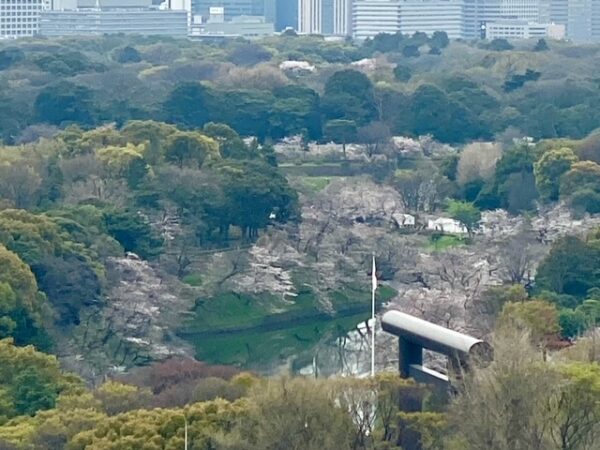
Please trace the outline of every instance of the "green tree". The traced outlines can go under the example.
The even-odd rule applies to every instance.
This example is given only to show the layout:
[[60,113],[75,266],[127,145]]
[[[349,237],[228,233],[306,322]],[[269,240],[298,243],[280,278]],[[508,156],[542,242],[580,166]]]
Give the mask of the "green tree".
[[70,122],[85,125],[91,125],[95,122],[94,97],[92,90],[84,86],[76,85],[67,81],[61,81],[43,89],[36,98],[34,105],[35,115],[38,121],[59,125],[66,122]]
[[230,223],[240,227],[243,237],[254,238],[258,236],[258,230],[264,228],[272,220],[281,223],[298,220],[297,194],[289,186],[286,179],[273,167],[258,161],[238,161],[227,160],[213,166],[219,178],[228,206],[225,210],[229,211]]
[[259,44],[251,42],[243,42],[235,44],[229,54],[228,59],[231,62],[237,65],[248,66],[252,66],[262,62],[268,61],[272,58],[272,54],[266,48]]
[[5,70],[17,63],[25,59],[25,54],[21,48],[15,47],[8,47],[1,50],[0,53],[0,70]]
[[150,258],[160,254],[162,247],[162,241],[153,230],[147,218],[137,212],[126,210],[110,209],[104,212],[104,223],[107,231],[115,240],[119,242],[125,251],[135,253],[144,258]]
[[534,165],[534,172],[536,179],[536,184],[541,197],[546,200],[553,201],[558,200],[560,185],[560,179],[563,174],[569,171],[571,167],[578,159],[572,150],[568,148],[563,148],[545,152],[538,161]]
[[397,81],[406,82],[410,80],[412,76],[411,68],[407,66],[402,64],[397,64],[393,71],[394,75],[394,76]]
[[227,124],[242,136],[254,136],[262,143],[269,134],[270,125],[270,119],[273,112],[274,97],[271,92],[265,91],[245,89],[235,89],[237,90],[218,91],[214,92],[210,108],[212,122]]
[[350,69],[335,72],[327,81],[325,87],[325,91],[321,101],[321,105],[324,115],[327,120],[333,120],[340,119],[353,121],[358,125],[362,125],[367,123],[375,117],[376,113],[375,103],[373,93],[373,85],[367,76],[360,72]]
[[446,32],[442,31],[437,31],[435,32],[434,32],[431,38],[429,43],[433,46],[440,49],[446,48],[449,45],[450,41]]
[[128,144],[123,147],[112,146],[101,148],[96,151],[97,158],[105,165],[109,172],[115,177],[126,178],[130,186],[134,187],[138,185],[148,173],[149,168],[144,158],[146,151],[146,144],[136,145]]
[[593,448],[599,436],[600,372],[597,364],[555,364],[542,362],[536,352],[529,346],[524,336],[512,332],[496,338],[494,345],[494,361],[485,368],[475,368],[466,376],[449,412],[448,417],[456,433],[447,448],[475,449],[520,450],[540,449],[548,450],[581,450]]
[[31,343],[42,344],[44,337],[42,322],[42,314],[44,310],[45,298],[38,290],[36,281],[29,267],[16,255],[0,244],[0,338],[13,337],[19,346]]
[[570,169],[560,178],[560,196],[561,198],[570,200],[571,204],[582,206],[589,212],[594,212],[597,208],[597,201],[600,194],[600,165],[590,161],[581,161],[573,163]]
[[349,431],[354,428],[348,413],[337,404],[335,390],[326,383],[320,383],[299,379],[284,379],[272,380],[258,386],[251,392],[249,397],[251,412],[248,420],[241,431],[243,440],[249,444],[248,448],[270,450],[284,448],[302,450],[341,450],[350,449],[351,437]]
[[600,213],[600,192],[598,192],[589,188],[584,188],[578,190],[571,195],[569,201],[570,205],[574,211],[581,212],[587,212],[591,214],[595,214]]
[[514,48],[506,39],[500,38],[496,38],[498,39],[493,39],[487,46],[487,48],[493,51],[509,51],[514,49]]
[[64,375],[61,371],[56,357],[44,354],[35,350],[32,346],[22,347],[16,347],[11,339],[0,340],[0,374],[1,378],[0,387],[10,394],[10,401],[14,407],[14,414],[34,415],[37,411],[53,408],[60,393],[67,392],[80,386],[81,381],[75,377]]
[[29,368],[18,374],[14,379],[14,400],[15,410],[18,415],[31,415],[40,410],[50,409],[54,407],[58,394],[58,387],[34,369]]
[[562,366],[558,369],[562,379],[562,385],[556,403],[552,406],[558,410],[551,427],[552,438],[557,448],[564,449],[583,449],[593,447],[600,437],[600,366],[596,364],[575,363]]
[[[320,139],[322,131],[322,120],[320,106],[320,98],[318,93],[312,89],[299,85],[290,84],[285,86],[274,88],[273,93],[278,102],[271,118],[273,126],[279,127],[282,138],[294,134],[301,134],[305,131],[310,139]],[[277,138],[278,134],[272,130],[272,137]]]
[[585,315],[583,312],[576,309],[562,308],[559,312],[559,324],[561,328],[561,335],[566,338],[575,338],[581,336],[588,328]]
[[164,158],[164,150],[168,137],[178,131],[176,127],[165,123],[149,120],[145,121],[135,120],[126,123],[120,131],[126,142],[131,143],[137,146],[143,144],[147,147],[144,153],[144,157],[150,165],[155,165],[161,163]]
[[504,305],[510,302],[512,303],[525,302],[528,298],[528,294],[524,287],[520,283],[508,286],[504,285],[491,287],[483,292],[480,299],[483,312],[492,316],[493,317],[497,317],[502,312]]
[[417,58],[421,55],[420,53],[419,46],[417,45],[410,44],[405,46],[404,46],[402,50],[402,55],[407,58]]
[[242,159],[253,159],[259,156],[255,153],[252,153],[249,148],[240,137],[238,133],[226,124],[209,122],[203,127],[203,133],[207,136],[215,140],[219,145],[219,152],[223,158]]
[[474,139],[482,137],[480,126],[476,117],[462,105],[450,99],[444,91],[431,84],[424,84],[419,86],[413,95],[410,104],[410,126],[412,134],[419,136],[429,134],[444,142],[462,142],[468,139]]
[[466,228],[469,235],[471,236],[478,226],[481,219],[481,213],[479,209],[471,203],[458,201],[451,201],[448,206],[448,211],[451,217],[461,223]]
[[108,381],[94,391],[94,397],[100,401],[103,410],[110,416],[129,411],[146,407],[150,404],[152,396],[151,391],[147,389],[134,386],[113,381]]
[[559,333],[560,329],[558,317],[558,311],[555,305],[542,300],[532,300],[523,302],[509,302],[504,305],[500,318],[500,327],[512,327],[522,329],[530,333],[530,338],[535,345],[540,345],[545,346],[547,341],[555,337]]
[[357,133],[357,127],[355,121],[350,120],[335,119],[337,120],[331,120],[326,123],[324,129],[324,137],[336,143],[342,144],[342,147],[344,158],[346,158],[346,144],[356,139]]
[[542,38],[540,39],[539,39],[533,49],[534,52],[539,52],[546,51],[550,50],[546,40]]
[[535,150],[527,145],[513,147],[505,151],[496,166],[493,180],[486,184],[477,197],[475,204],[482,209],[489,209],[504,208],[513,214],[532,209],[534,200],[538,197],[534,174]]
[[114,55],[114,59],[121,64],[136,63],[143,61],[139,52],[135,47],[129,46],[124,47],[116,50]]
[[181,169],[184,166],[199,168],[204,164],[205,160],[216,160],[220,158],[218,145],[216,141],[211,138],[196,132],[175,132],[167,138],[165,153],[165,159],[170,162],[177,164]]
[[[21,210],[5,210],[0,212],[0,241],[11,251],[15,253],[30,267],[41,290],[47,293],[48,298],[56,311],[58,323],[63,325],[77,323],[80,309],[87,303],[92,304],[98,300],[101,282],[103,278],[103,267],[97,262],[98,256],[93,247],[98,241],[91,237],[85,228],[73,220],[54,218],[41,214],[37,215]],[[47,344],[36,343],[46,349]],[[81,291],[86,286],[90,291]],[[71,232],[79,237],[72,237]]]
[[546,289],[561,294],[566,294],[580,298],[584,298],[589,290],[598,285],[597,271],[599,266],[600,256],[600,249],[589,245],[583,240],[574,236],[565,236],[554,243],[550,252],[539,265],[536,278],[536,284],[539,289]]
[[[183,448],[185,444],[184,437],[186,420],[188,425],[188,441],[191,449],[227,448],[226,435],[248,415],[248,402],[230,403],[220,399],[213,402],[198,403],[182,409],[168,409],[136,410],[99,420],[92,428],[83,431],[72,438],[67,446],[71,450],[149,450],[174,450]],[[251,443],[244,442],[241,448],[247,448]]]
[[374,38],[369,38],[364,41],[363,46],[374,52],[379,52],[386,53],[396,51],[400,48],[400,43],[406,38],[399,32],[393,34],[389,33],[380,33],[373,37]]
[[181,125],[188,128],[200,128],[209,121],[208,103],[210,94],[207,88],[200,83],[196,82],[190,82],[177,85],[169,95],[163,106],[165,113],[166,121]]

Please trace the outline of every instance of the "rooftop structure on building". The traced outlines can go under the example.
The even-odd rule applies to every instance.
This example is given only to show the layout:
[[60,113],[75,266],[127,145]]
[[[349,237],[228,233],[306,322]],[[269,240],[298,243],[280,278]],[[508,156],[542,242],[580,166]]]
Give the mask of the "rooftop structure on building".
[[[210,9],[216,7],[220,7],[224,9],[225,13],[225,21],[230,21],[239,16],[261,16],[265,17],[265,22],[269,22],[274,23],[276,19],[276,0],[192,0],[192,11],[195,16],[200,16],[203,23],[207,22],[210,14]],[[293,2],[296,0],[287,0]]]

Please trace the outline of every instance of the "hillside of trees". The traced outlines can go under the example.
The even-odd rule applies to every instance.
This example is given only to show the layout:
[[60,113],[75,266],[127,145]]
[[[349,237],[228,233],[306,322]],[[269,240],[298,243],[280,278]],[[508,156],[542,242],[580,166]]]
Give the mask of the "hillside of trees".
[[[166,450],[183,448],[184,422],[189,422],[190,449],[396,449],[419,437],[423,449],[596,449],[600,438],[600,356],[597,331],[600,324],[600,82],[600,47],[541,41],[449,42],[445,34],[381,35],[362,44],[289,34],[257,41],[233,40],[211,43],[121,36],[69,39],[27,39],[0,43],[0,369],[0,449],[93,450],[97,449]],[[449,399],[386,371],[397,363],[397,344],[384,333],[378,333],[378,378],[326,377],[364,373],[368,342],[359,326],[369,317],[371,254],[377,258],[377,310],[400,309],[448,327],[495,341],[496,360],[456,381],[456,391]],[[282,372],[303,373],[309,366],[316,379],[268,377]],[[401,405],[418,399],[424,406],[420,412],[402,411]],[[300,69],[280,64],[287,61],[306,62]]]
[[[394,135],[430,135],[442,141],[460,143],[475,139],[488,139],[507,130],[536,138],[583,138],[597,127],[600,86],[596,71],[600,51],[597,46],[580,47],[558,42],[544,45],[526,41],[513,46],[504,41],[485,43],[449,42],[442,32],[432,38],[419,34],[413,36],[381,35],[360,45],[341,42],[326,42],[320,37],[282,36],[257,42],[227,41],[212,44],[149,38],[116,37],[38,40],[24,40],[3,44],[0,54],[0,84],[2,91],[0,134],[6,143],[22,143],[53,132],[54,127],[75,124],[86,128],[114,122],[120,125],[129,120],[164,120],[185,128],[200,128],[209,122],[225,123],[244,136],[256,136],[261,141],[302,133],[309,139],[321,139],[326,131],[336,131],[336,120],[350,121],[350,130],[375,122],[385,124]],[[317,69],[312,72],[283,73],[278,68],[281,61],[306,61]],[[366,69],[369,79],[345,70]],[[360,63],[373,58],[375,65]]]

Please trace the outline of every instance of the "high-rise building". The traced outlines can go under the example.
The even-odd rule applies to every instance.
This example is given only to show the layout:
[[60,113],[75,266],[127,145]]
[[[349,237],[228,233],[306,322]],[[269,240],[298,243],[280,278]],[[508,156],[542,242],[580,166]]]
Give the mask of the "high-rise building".
[[355,38],[361,39],[373,37],[380,33],[396,33],[400,30],[401,16],[401,8],[399,0],[354,0],[352,15],[352,33]]
[[600,0],[541,0],[541,5],[542,17],[541,21],[565,25],[567,38],[576,42],[600,42]]
[[352,23],[354,36],[359,39],[373,36],[380,33],[394,33],[398,32],[411,35],[417,32],[424,32],[430,35],[437,31],[445,31],[450,38],[462,38],[465,33],[465,5],[464,0],[355,0]]
[[535,22],[539,22],[540,18],[540,0],[502,0],[501,12],[502,19],[508,19]]
[[43,6],[42,0],[0,0],[0,37],[16,37],[31,36],[38,33],[39,26],[39,21]]
[[188,35],[188,13],[184,10],[176,11],[172,10],[140,9],[123,10],[116,9],[104,10],[80,9],[78,10],[51,10],[42,12],[40,22],[39,31],[41,35],[50,36],[121,34],[164,35],[178,37],[184,37]]
[[352,21],[352,0],[334,0],[333,7],[333,34],[345,36],[353,34],[351,25]]
[[298,32],[306,34],[322,34],[322,0],[298,0]]
[[592,21],[591,12],[591,0],[568,0],[568,13],[567,32],[569,39],[578,42],[591,41],[591,36]]
[[262,16],[264,16],[266,22],[270,23],[275,24],[277,17],[277,0],[263,0],[263,12]]
[[596,0],[592,2],[591,9],[591,18],[592,16],[591,25],[591,40],[594,42],[600,42],[600,1]]
[[400,0],[400,33],[411,35],[417,32],[424,32],[430,35],[437,31],[441,31],[446,32],[449,37],[455,39],[463,37],[465,32],[464,27],[464,4],[463,0]]
[[339,35],[349,35],[351,32],[351,22],[352,4],[351,0],[298,0],[298,29],[299,33],[314,34]]
[[464,0],[464,37],[468,39],[479,39],[485,37],[485,27],[487,22],[497,20],[502,18],[502,0]]
[[296,0],[276,0],[276,4],[275,9],[276,13],[275,28],[277,31],[281,31],[287,28],[297,29],[298,25],[298,5]]

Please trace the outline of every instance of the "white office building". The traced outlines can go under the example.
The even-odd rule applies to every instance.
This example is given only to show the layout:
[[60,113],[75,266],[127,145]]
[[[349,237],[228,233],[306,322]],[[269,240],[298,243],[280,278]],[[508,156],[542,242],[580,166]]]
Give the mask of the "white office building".
[[333,0],[332,8],[333,22],[333,35],[346,36],[351,35],[352,30],[351,26],[352,20],[352,0]]
[[494,39],[535,39],[546,38],[556,40],[561,40],[565,38],[566,34],[566,29],[564,25],[556,24],[542,24],[534,22],[521,21],[517,20],[500,20],[493,22],[488,22],[486,28],[486,38],[491,40]]
[[351,30],[352,0],[298,0],[298,31],[303,34],[319,34],[345,36],[350,34]]
[[600,42],[600,0],[541,0],[541,17],[540,21],[565,25],[567,38],[575,42]]
[[42,0],[0,0],[0,38],[13,38],[27,36],[31,36],[38,33],[40,15],[43,9],[43,4]]
[[412,35],[416,32],[424,32],[430,35],[437,31],[441,31],[446,32],[449,38],[455,39],[464,37],[464,4],[463,0],[402,0],[400,3],[400,31],[404,34]]
[[380,33],[388,33],[392,34],[400,31],[401,23],[401,6],[399,0],[354,0],[352,19],[352,26],[353,36],[358,39],[363,39],[373,37]]
[[45,11],[41,14],[39,33],[46,36],[91,35],[118,34],[163,35],[177,37],[186,37],[188,33],[188,12],[184,10],[179,11],[143,9],[125,10],[112,9],[108,10],[94,10],[83,9],[79,10]]
[[597,0],[592,3],[591,14],[592,19],[591,24],[591,41],[596,42],[600,42],[600,1]]
[[540,4],[541,0],[502,0],[501,9],[501,18],[509,20],[521,20],[531,22],[539,22],[540,18]]
[[322,0],[298,0],[298,32],[302,34],[322,34]]
[[450,38],[461,38],[465,35],[464,14],[464,0],[355,0],[353,15],[353,36],[359,39],[375,36],[380,33],[394,33],[399,32],[410,35],[416,32],[423,32],[430,35],[437,31],[445,31]]

